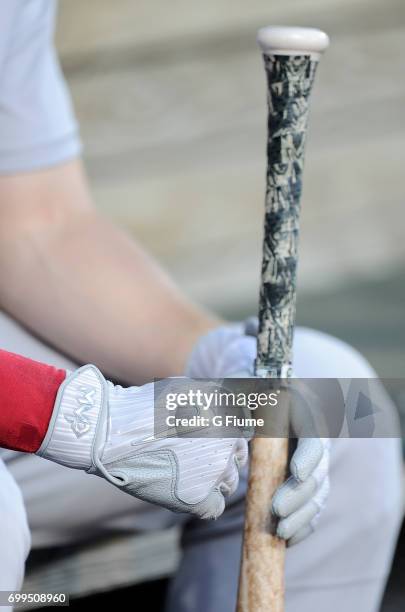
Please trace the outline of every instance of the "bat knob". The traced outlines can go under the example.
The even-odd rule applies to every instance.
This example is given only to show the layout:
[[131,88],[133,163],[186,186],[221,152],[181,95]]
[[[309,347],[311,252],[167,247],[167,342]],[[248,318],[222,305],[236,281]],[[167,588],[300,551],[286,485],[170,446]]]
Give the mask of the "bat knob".
[[329,38],[327,34],[319,29],[313,28],[294,27],[286,26],[269,26],[259,29],[257,39],[259,45],[263,53],[269,55],[310,55],[313,59],[317,60],[323,51],[325,51],[329,44]]

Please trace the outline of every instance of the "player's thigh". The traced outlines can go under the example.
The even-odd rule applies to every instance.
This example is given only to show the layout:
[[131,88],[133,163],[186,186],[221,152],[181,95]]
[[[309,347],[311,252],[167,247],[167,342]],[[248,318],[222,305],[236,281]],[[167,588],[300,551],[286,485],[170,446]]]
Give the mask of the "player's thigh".
[[21,587],[24,574],[24,569],[25,561],[29,551],[30,545],[30,538],[25,511],[21,494],[19,488],[2,461],[0,459],[0,578],[0,590],[17,590]]
[[[331,488],[328,502],[314,534],[304,542],[286,552],[287,610],[294,610],[297,603],[307,599],[320,602],[314,611],[327,609],[332,610],[344,608],[346,612],[357,611],[356,601],[360,598],[374,603],[363,608],[371,611],[377,608],[390,565],[402,515],[402,461],[400,438],[359,438],[332,440],[331,461]],[[372,378],[376,376],[370,365],[355,349],[335,338],[314,330],[297,328],[294,342],[295,371],[298,376],[313,378]],[[387,395],[383,395],[379,404],[378,419],[396,421],[395,408]],[[329,591],[341,594],[331,602]]]
[[[296,610],[298,605],[302,611],[321,612],[327,609],[331,612],[343,609],[347,612],[357,612],[362,609],[372,612],[378,608],[390,567],[402,516],[401,453],[400,441],[396,439],[341,439],[332,441],[331,462],[331,488],[328,502],[315,531],[308,539],[287,551],[286,564],[287,612]],[[357,603],[361,600],[368,603],[359,608]]]
[[338,586],[319,587],[310,589],[294,588],[288,590],[286,595],[285,612],[295,612],[298,610],[305,612],[379,612],[380,608],[381,598],[382,584],[381,580],[370,580],[363,583],[346,584]]

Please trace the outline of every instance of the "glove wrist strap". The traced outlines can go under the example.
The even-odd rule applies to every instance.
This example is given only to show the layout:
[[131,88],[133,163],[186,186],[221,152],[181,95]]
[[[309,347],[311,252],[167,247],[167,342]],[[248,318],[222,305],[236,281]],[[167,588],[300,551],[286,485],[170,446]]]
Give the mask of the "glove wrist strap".
[[[86,365],[69,375],[60,387],[56,398],[54,410],[48,428],[47,433],[37,454],[43,457],[71,468],[90,470],[93,465],[93,456],[95,440],[100,440],[100,428],[106,430],[107,421],[105,411],[101,409],[106,405],[106,381],[98,369],[92,365]],[[105,440],[106,431],[101,433]]]

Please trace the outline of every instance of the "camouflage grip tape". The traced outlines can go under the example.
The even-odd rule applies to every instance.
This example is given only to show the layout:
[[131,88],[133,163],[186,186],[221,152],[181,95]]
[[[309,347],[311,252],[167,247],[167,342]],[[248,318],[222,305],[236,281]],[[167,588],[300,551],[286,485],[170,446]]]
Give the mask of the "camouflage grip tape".
[[[268,88],[267,180],[266,185],[263,251],[259,308],[258,349],[255,370],[256,375],[264,377],[285,377],[291,374],[293,328],[295,320],[296,286],[300,204],[305,143],[309,110],[309,101],[320,52],[328,45],[328,37],[318,30],[295,28],[267,28],[259,32],[259,43],[262,48]],[[296,40],[290,38],[283,48],[277,50],[271,45],[277,38],[281,30],[296,30],[311,35],[315,41],[305,52],[297,50]]]

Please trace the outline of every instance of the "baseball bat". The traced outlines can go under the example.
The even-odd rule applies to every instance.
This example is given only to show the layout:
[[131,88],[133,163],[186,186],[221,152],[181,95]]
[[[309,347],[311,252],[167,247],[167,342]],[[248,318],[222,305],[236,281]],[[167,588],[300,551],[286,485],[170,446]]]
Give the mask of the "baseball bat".
[[[297,253],[304,150],[309,110],[309,101],[317,65],[322,52],[328,47],[329,39],[325,33],[317,29],[278,26],[259,29],[258,42],[263,54],[268,90],[267,182],[266,188],[264,232],[255,375],[264,378],[285,378],[291,375],[293,329],[295,319]],[[254,438],[251,444],[249,484],[248,489],[243,548],[237,612],[282,612],[284,608],[284,568],[285,542],[276,536],[276,521],[271,512],[272,495],[286,477],[288,456],[288,414],[280,414],[277,438]]]

